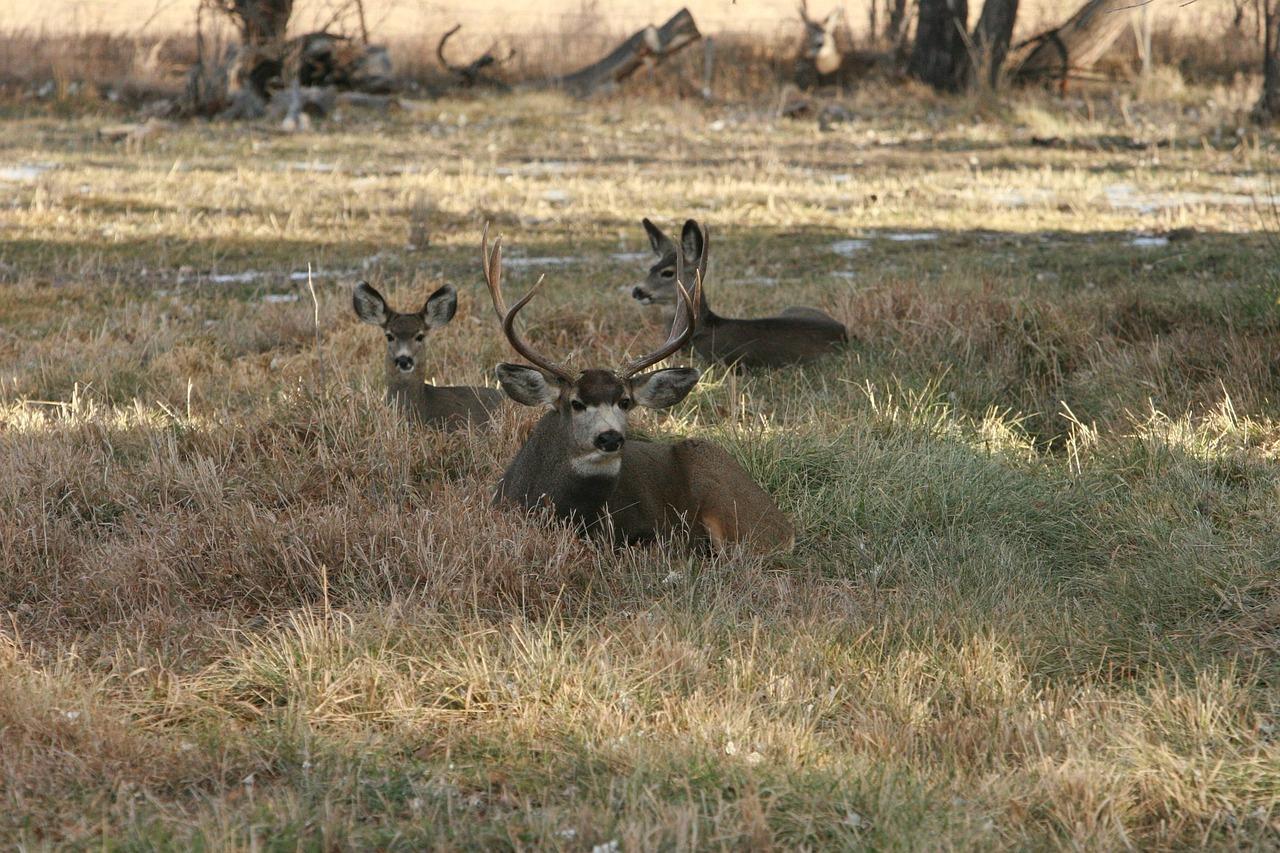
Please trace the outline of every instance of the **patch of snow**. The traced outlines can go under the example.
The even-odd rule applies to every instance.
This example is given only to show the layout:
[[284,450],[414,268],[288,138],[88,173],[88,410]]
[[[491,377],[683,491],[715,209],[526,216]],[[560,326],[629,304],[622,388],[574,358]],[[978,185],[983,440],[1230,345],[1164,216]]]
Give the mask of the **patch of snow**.
[[[244,284],[271,278],[282,274],[255,270],[249,270],[237,273],[220,273],[204,276],[205,281],[212,284]],[[355,270],[313,270],[309,273],[304,270],[288,272],[287,279],[294,282],[306,282],[309,275],[314,279],[342,277],[350,276],[355,274]],[[186,278],[198,278],[198,275],[190,271],[179,270],[179,280]]]
[[623,262],[642,261],[648,259],[652,253],[644,252],[617,252],[611,254],[610,258],[614,260]]
[[506,257],[502,258],[504,267],[517,268],[544,266],[565,266],[586,261],[584,257],[550,257],[544,256],[522,257]]
[[264,303],[272,304],[296,302],[299,298],[298,294],[266,294],[261,298]]
[[937,240],[939,235],[932,232],[891,232],[884,235],[885,238],[893,242],[911,242],[930,241]]
[[338,168],[335,164],[316,161],[292,161],[281,164],[280,169],[284,171],[295,171],[306,172],[329,173],[336,172]]
[[1170,242],[1168,237],[1162,236],[1139,235],[1132,238],[1131,245],[1139,247],[1156,247],[1167,246]]
[[57,164],[43,162],[39,163],[28,163],[0,166],[0,181],[15,182],[32,182],[38,179],[43,173],[57,168]]
[[857,253],[867,250],[870,245],[870,241],[865,239],[848,239],[833,242],[830,248],[832,252],[842,257],[854,257]]

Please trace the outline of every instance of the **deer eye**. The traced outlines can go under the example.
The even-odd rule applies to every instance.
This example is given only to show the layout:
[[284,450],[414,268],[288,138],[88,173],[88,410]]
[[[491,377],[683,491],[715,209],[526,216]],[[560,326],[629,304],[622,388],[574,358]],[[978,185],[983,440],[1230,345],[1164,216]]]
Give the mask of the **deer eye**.
[[388,342],[393,342],[395,338],[393,334],[389,332],[385,333],[385,337]]
[[623,411],[627,411],[631,409],[633,405],[633,401],[631,398],[627,398],[623,397],[619,402],[619,408],[623,410]]
[[586,405],[581,401],[576,399],[571,401],[571,406],[574,411],[578,411],[580,412],[586,410]]
[[675,276],[675,271],[672,269],[663,269],[660,274],[663,279],[673,279]]
[[420,342],[424,341],[425,337],[425,332],[420,332],[415,335],[415,341]]

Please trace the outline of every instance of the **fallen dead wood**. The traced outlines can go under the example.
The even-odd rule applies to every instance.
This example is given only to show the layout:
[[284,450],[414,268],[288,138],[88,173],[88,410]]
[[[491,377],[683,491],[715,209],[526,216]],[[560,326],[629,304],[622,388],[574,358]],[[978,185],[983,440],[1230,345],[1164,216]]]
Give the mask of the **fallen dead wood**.
[[506,83],[481,74],[486,68],[500,66],[515,57],[516,53],[514,48],[510,49],[507,55],[500,59],[495,56],[496,44],[492,46],[479,57],[464,65],[456,65],[449,62],[445,55],[445,47],[448,40],[461,29],[461,24],[457,24],[442,35],[437,47],[437,57],[441,67],[453,75],[457,84],[465,89],[481,85],[505,90],[509,88]]
[[1018,46],[1028,50],[1016,66],[1011,76],[1018,82],[1056,81],[1061,88],[1065,89],[1068,79],[1092,68],[1112,46],[1128,24],[1135,4],[1128,0],[1090,0],[1060,26],[1040,34]]
[[587,96],[598,92],[612,90],[646,64],[656,65],[702,37],[688,8],[683,8],[660,27],[650,25],[636,32],[603,58],[581,69],[545,82],[579,96]]

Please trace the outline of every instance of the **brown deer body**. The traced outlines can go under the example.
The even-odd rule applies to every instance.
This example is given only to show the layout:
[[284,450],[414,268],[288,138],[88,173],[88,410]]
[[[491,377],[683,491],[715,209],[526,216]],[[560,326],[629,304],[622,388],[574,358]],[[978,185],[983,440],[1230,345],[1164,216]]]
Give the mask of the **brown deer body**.
[[451,320],[456,310],[456,291],[448,283],[434,292],[420,311],[412,313],[399,313],[392,310],[380,293],[365,282],[359,282],[353,291],[353,308],[361,321],[381,328],[387,341],[386,362],[387,400],[418,422],[453,429],[465,426],[468,422],[479,424],[489,421],[503,400],[503,394],[496,389],[468,386],[435,386],[426,384],[423,354],[426,338],[431,330],[441,328]]
[[531,406],[550,405],[502,476],[494,500],[519,504],[529,509],[550,505],[557,517],[579,523],[585,529],[623,543],[639,543],[687,531],[695,538],[719,545],[740,543],[763,553],[790,549],[794,542],[794,527],[768,495],[724,449],[703,440],[685,440],[670,444],[626,439],[628,414],[635,404],[660,409],[679,403],[696,384],[700,372],[691,368],[675,368],[639,373],[683,347],[692,331],[692,311],[687,298],[682,302],[666,343],[657,351],[630,363],[618,372],[593,368],[574,375],[532,350],[514,330],[514,318],[537,290],[537,285],[508,311],[501,294],[501,245],[490,253],[484,240],[485,272],[495,306],[512,347],[537,367],[501,363],[495,371],[504,390],[514,401]]
[[[695,326],[691,341],[694,352],[707,360],[746,367],[778,367],[821,358],[848,342],[846,326],[817,308],[792,306],[772,318],[740,319],[720,316],[709,307],[704,290],[697,303]],[[676,284],[676,258],[682,255],[685,261],[696,268],[699,281],[705,280],[709,249],[709,237],[705,228],[694,220],[686,221],[678,245],[647,219],[642,222],[659,261],[651,267],[644,283],[633,288],[632,297],[643,304],[660,306],[667,312],[673,311],[677,301]]]

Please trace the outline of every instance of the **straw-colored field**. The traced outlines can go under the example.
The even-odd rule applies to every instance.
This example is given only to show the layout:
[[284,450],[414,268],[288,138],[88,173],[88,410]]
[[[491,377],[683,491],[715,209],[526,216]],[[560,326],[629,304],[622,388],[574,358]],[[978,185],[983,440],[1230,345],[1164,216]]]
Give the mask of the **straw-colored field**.
[[[701,107],[627,99],[584,106],[549,95],[440,102],[387,118],[350,112],[309,135],[285,136],[266,126],[189,125],[151,139],[139,153],[96,139],[97,116],[9,106],[0,143],[0,846],[128,848],[915,849],[1274,849],[1280,840],[1280,348],[1272,178],[1276,137],[1239,127],[1254,88],[1187,89],[1166,74],[1141,89],[1064,101],[1013,94],[1005,104],[937,100],[919,89],[865,90],[849,103],[856,119],[827,133],[747,106]],[[445,436],[403,424],[382,400],[382,338],[351,314],[350,284],[365,276],[405,308],[447,279],[463,294],[457,318],[430,341],[431,374],[443,381],[489,383],[494,363],[510,357],[479,286],[479,232],[486,220],[507,237],[509,286],[518,293],[546,271],[550,287],[527,311],[530,337],[579,366],[608,366],[660,339],[663,330],[622,293],[647,267],[641,215],[670,226],[696,215],[712,229],[711,304],[736,316],[813,303],[837,314],[857,337],[847,351],[807,369],[735,377],[715,368],[671,417],[638,416],[646,434],[712,438],[742,462],[798,525],[797,551],[784,558],[686,554],[674,545],[610,551],[488,502],[534,413],[511,405],[497,428]]]

